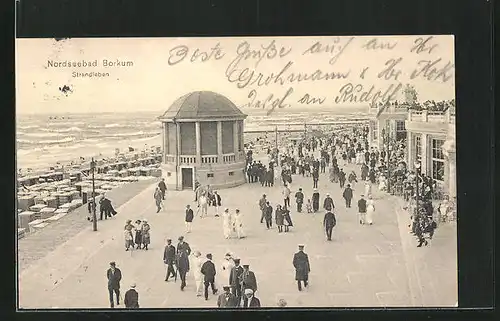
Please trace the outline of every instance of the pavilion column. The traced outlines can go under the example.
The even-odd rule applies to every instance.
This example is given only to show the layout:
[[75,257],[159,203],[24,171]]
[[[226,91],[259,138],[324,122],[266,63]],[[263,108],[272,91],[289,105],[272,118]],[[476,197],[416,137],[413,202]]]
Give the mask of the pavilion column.
[[422,133],[421,136],[421,154],[422,152],[421,159],[421,173],[424,175],[428,175],[429,165],[431,163],[429,157],[429,150],[428,145],[429,138],[428,134]]
[[218,159],[218,163],[221,164],[223,163],[222,141],[222,123],[221,121],[217,121],[217,149]]
[[196,122],[195,125],[195,130],[196,148],[196,162],[199,166],[201,163],[201,139],[200,126],[200,122]]
[[239,144],[238,127],[238,123],[237,121],[233,121],[233,150],[235,157],[235,161],[238,162],[239,160]]
[[456,153],[454,150],[448,152],[448,173],[447,171],[448,179],[447,177],[448,185],[448,194],[451,198],[456,197]]
[[163,142],[162,163],[165,163],[166,161],[166,156],[168,152],[168,138],[167,123],[163,122],[162,125],[162,132]]
[[407,169],[409,170],[413,170],[414,168],[414,157],[416,149],[414,145],[413,136],[411,131],[407,131],[407,144],[406,142],[407,150]]
[[179,190],[181,185],[180,186],[180,181],[181,177],[179,171],[180,158],[181,150],[181,140],[180,123],[177,122],[176,125],[176,189]]

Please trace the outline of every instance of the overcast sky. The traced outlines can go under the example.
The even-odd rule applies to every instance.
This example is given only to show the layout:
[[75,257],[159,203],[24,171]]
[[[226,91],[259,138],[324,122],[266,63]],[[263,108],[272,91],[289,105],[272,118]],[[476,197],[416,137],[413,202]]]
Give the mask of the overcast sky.
[[[342,87],[349,83],[362,85],[365,91],[375,84],[375,90],[386,90],[390,84],[412,83],[418,91],[420,100],[434,100],[453,99],[455,94],[454,67],[449,68],[445,73],[450,79],[446,81],[441,75],[435,79],[425,79],[423,71],[414,79],[409,79],[412,73],[425,65],[427,61],[438,61],[429,70],[435,68],[437,73],[447,64],[454,65],[454,40],[452,36],[435,36],[417,50],[410,51],[420,37],[424,40],[428,36],[378,37],[376,42],[395,45],[393,49],[370,49],[362,48],[374,37],[346,37],[198,38],[86,38],[57,41],[53,39],[18,39],[16,45],[17,113],[102,112],[153,110],[166,110],[174,100],[186,93],[198,90],[210,90],[224,95],[240,106],[250,103],[248,96],[252,89],[257,89],[256,99],[264,100],[270,93],[281,99],[291,87],[293,91],[284,99],[289,109],[301,106],[298,102],[306,93],[312,97],[325,98],[324,106],[335,108],[337,104],[345,105],[349,102],[334,102]],[[288,68],[281,74],[285,81],[290,74],[312,75],[315,71],[349,73],[345,79],[290,82],[283,85],[273,81],[268,85],[259,86],[251,85],[241,89],[227,79],[226,71],[237,56],[238,45],[242,55],[243,49],[264,51],[274,39],[278,56],[272,59],[265,57],[259,62],[255,58],[244,59],[235,67],[231,77],[235,80],[244,68],[249,68],[244,78],[254,71],[254,78],[261,72],[264,79],[272,73],[277,74],[289,63]],[[189,62],[195,50],[208,51],[219,43],[221,59],[217,59],[215,53],[208,61]],[[77,62],[98,60],[98,67],[57,68],[48,66],[49,61],[57,62],[68,61]],[[394,72],[402,71],[399,76],[387,80],[377,77],[389,59],[402,59],[395,68]],[[110,73],[106,78],[73,78],[73,72],[91,72]],[[134,66],[122,67],[107,67],[102,66],[104,58],[110,61],[131,61]],[[183,44],[189,48],[185,59],[174,65],[168,65],[183,56],[181,51],[176,51],[177,56],[172,49]],[[313,53],[307,50],[317,42],[321,43],[320,52]],[[66,96],[58,88],[67,85],[74,91]],[[279,53],[282,47],[284,56],[280,58]],[[362,78],[361,74],[364,68],[368,68]],[[330,63],[338,53],[337,60]],[[361,105],[358,101],[352,105]]]

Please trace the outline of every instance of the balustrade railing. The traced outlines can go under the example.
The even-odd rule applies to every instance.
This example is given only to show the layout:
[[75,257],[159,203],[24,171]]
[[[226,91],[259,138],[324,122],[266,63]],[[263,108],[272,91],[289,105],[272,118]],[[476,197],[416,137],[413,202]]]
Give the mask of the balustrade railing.
[[216,155],[205,155],[201,156],[201,163],[204,164],[217,164],[218,162],[218,156]]
[[231,163],[235,162],[235,154],[227,154],[222,156],[223,160],[223,163]]
[[433,111],[428,111],[424,110],[422,111],[418,111],[410,110],[408,117],[408,121],[424,122],[441,123],[455,123],[455,113],[450,110],[446,110],[445,112]]
[[195,164],[196,162],[196,156],[179,155],[179,160],[180,164],[187,164],[185,165]]

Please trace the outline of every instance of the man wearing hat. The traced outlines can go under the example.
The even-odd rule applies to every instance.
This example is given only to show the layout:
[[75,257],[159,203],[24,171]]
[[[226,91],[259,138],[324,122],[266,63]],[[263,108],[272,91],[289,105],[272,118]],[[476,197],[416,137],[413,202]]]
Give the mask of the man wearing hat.
[[231,270],[229,277],[229,285],[231,286],[232,294],[236,295],[237,301],[238,305],[241,299],[241,290],[242,290],[240,281],[242,275],[244,271],[243,269],[240,265],[240,259],[238,258],[234,258],[234,263],[235,265]]
[[327,211],[333,210],[335,208],[334,203],[332,198],[331,198],[329,193],[327,193],[324,202],[324,209]]
[[224,293],[220,294],[217,301],[217,304],[219,308],[236,308],[238,305],[237,297],[232,293],[230,291],[231,286],[223,286]]
[[265,216],[266,202],[267,204],[266,194],[263,194],[261,199],[259,201],[259,207],[261,211],[261,216],[260,223],[263,223]]
[[349,208],[351,207],[351,203],[353,196],[353,191],[350,184],[347,184],[346,188],[344,190],[343,194],[343,198],[344,198],[346,203],[346,207]]
[[[243,265],[243,272],[240,277],[240,284],[242,292],[245,293],[246,290],[250,289],[254,294],[257,290],[257,283],[255,273],[249,270],[249,266],[250,265],[247,264]],[[244,300],[245,304],[247,300],[247,299],[245,295]]]
[[163,260],[164,262],[167,266],[167,270],[165,280],[167,282],[170,276],[171,275],[175,277],[176,273],[175,272],[174,266],[176,258],[176,251],[175,247],[171,244],[172,240],[171,239],[167,239],[167,245],[165,246]]
[[323,225],[325,229],[327,237],[327,240],[330,241],[332,240],[332,231],[336,224],[336,218],[333,212],[333,211],[330,210],[326,212],[324,218]]
[[320,194],[319,193],[317,188],[315,188],[312,195],[312,203],[313,213],[316,213],[319,209]]
[[179,242],[177,246],[177,261],[176,263],[181,281],[181,290],[184,290],[186,283],[186,275],[190,268],[189,263],[189,256],[191,253],[191,249],[188,243],[183,241],[185,237],[181,236],[178,238]]
[[111,308],[114,308],[114,302],[113,291],[116,295],[116,299],[117,305],[119,305],[120,295],[120,282],[122,278],[122,275],[120,269],[116,268],[116,263],[114,262],[110,262],[110,267],[107,271],[108,284],[108,288],[110,304]]
[[365,224],[366,217],[367,203],[365,199],[364,200],[364,195],[361,195],[360,199],[358,201],[359,224]]
[[295,195],[297,208],[297,212],[302,212],[302,207],[304,200],[304,195],[302,191],[302,188],[299,188]]
[[293,265],[296,271],[296,275],[295,278],[297,282],[299,291],[302,291],[302,281],[305,287],[308,287],[308,275],[310,271],[310,266],[307,253],[303,253],[304,245],[300,244],[298,252],[294,254]]
[[215,286],[215,281],[216,269],[214,264],[212,261],[212,255],[213,254],[209,253],[206,255],[207,261],[202,265],[201,270],[201,272],[204,276],[204,292],[205,300],[208,300],[208,287],[211,286],[212,292],[215,296],[216,295],[218,291]]
[[138,303],[139,297],[138,293],[135,289],[137,285],[134,283],[130,285],[130,289],[125,293],[124,300],[125,307],[130,309],[139,308],[139,301]]
[[243,308],[256,308],[261,307],[260,302],[260,300],[254,296],[255,291],[254,291],[251,289],[246,289],[244,292],[245,298],[244,296]]

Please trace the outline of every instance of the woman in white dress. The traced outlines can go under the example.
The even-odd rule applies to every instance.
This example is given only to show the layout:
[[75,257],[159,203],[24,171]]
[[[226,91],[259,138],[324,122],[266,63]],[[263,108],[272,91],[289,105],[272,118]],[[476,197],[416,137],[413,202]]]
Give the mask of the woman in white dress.
[[226,239],[229,239],[231,235],[232,227],[233,229],[232,219],[228,208],[225,208],[223,215],[222,213],[223,223],[223,234]]
[[201,272],[201,268],[204,262],[199,251],[195,251],[193,254],[192,262],[193,272],[194,277],[196,286],[196,295],[198,296],[202,296],[203,292],[203,275]]
[[379,178],[379,190],[382,191],[386,191],[387,187],[387,181],[385,176],[381,175]]
[[237,237],[240,239],[245,237],[245,235],[242,224],[242,216],[239,209],[236,209],[235,212],[234,219],[234,223],[236,231]]
[[370,225],[374,224],[373,223],[373,215],[375,211],[375,205],[371,195],[368,196],[368,197],[366,213],[366,223]]
[[367,179],[365,182],[365,188],[364,195],[371,195],[371,184],[369,180]]
[[197,215],[201,210],[200,217],[201,218],[207,216],[208,204],[208,202],[207,197],[205,192],[204,192],[199,196],[198,201],[198,206]]
[[225,257],[221,265],[222,270],[220,274],[219,281],[221,283],[221,287],[229,285],[229,279],[232,268],[235,266],[233,258],[231,253],[227,252],[229,253],[226,253]]

